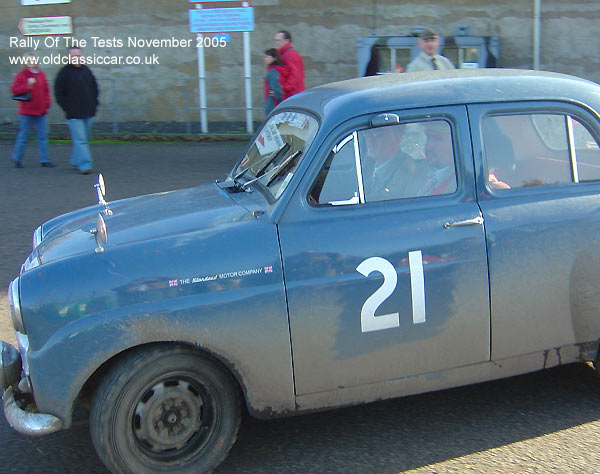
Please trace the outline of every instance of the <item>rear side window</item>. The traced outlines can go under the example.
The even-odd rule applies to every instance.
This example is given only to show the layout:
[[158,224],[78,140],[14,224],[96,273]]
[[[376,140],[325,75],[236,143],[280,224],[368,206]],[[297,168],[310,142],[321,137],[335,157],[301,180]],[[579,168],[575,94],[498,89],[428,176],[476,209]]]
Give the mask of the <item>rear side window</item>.
[[492,189],[508,189],[596,180],[600,179],[600,151],[596,141],[584,125],[576,119],[566,114],[520,114],[488,116],[482,120],[482,137],[484,161],[486,167],[488,187]]

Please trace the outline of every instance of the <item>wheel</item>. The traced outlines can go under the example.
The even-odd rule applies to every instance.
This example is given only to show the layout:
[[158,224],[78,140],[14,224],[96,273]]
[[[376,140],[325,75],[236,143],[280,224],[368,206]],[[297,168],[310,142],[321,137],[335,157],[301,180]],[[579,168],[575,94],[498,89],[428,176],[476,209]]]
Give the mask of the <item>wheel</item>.
[[222,462],[235,441],[241,418],[240,394],[232,377],[214,361],[189,349],[179,346],[155,346],[131,352],[117,363],[103,379],[93,397],[90,415],[91,438],[99,456],[112,473],[130,473],[134,474],[172,472],[195,474],[209,472]]

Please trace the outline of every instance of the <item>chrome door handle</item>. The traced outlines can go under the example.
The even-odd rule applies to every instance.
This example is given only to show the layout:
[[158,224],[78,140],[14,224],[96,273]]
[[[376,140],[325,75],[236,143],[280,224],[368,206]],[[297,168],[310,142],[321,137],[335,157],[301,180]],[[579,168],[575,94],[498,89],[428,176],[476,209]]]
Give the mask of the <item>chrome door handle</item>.
[[480,215],[472,219],[469,219],[461,221],[453,222],[454,223],[447,222],[444,224],[444,228],[447,229],[453,227],[465,226],[476,225],[482,225],[484,222],[483,217]]

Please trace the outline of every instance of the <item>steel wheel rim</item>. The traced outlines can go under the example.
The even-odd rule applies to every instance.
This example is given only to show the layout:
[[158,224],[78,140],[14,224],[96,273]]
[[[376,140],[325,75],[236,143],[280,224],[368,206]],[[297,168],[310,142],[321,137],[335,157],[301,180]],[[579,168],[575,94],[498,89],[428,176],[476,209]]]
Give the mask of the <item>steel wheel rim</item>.
[[158,461],[168,461],[188,456],[198,451],[206,442],[215,430],[215,409],[213,399],[209,395],[203,385],[187,378],[178,376],[155,381],[147,387],[132,408],[132,430],[135,442],[139,450],[145,455]]

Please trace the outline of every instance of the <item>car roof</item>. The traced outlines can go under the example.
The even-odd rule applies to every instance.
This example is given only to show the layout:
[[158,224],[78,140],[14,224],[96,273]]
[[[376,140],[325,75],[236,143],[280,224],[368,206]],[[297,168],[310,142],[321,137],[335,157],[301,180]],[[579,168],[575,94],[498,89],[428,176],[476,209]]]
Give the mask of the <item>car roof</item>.
[[354,79],[327,84],[307,90],[286,100],[282,106],[307,108],[320,116],[322,120],[339,122],[357,115],[385,111],[446,105],[511,101],[558,100],[584,104],[596,110],[600,110],[600,86],[590,81],[572,76],[552,72],[492,68],[488,69],[467,69],[391,74]]

